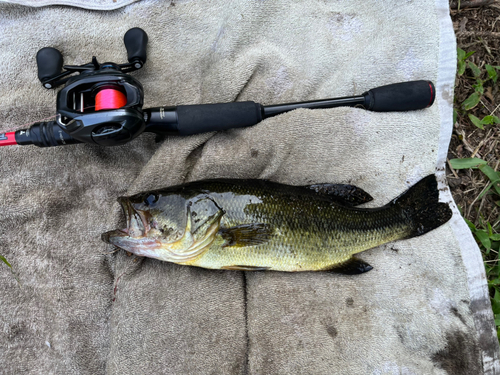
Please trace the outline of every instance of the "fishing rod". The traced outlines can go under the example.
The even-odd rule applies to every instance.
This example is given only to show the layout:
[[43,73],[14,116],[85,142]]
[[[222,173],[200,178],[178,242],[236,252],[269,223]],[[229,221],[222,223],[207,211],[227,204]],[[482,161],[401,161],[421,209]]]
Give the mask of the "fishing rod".
[[148,39],[146,32],[139,28],[132,28],[125,33],[124,40],[129,63],[119,64],[111,62],[99,63],[94,55],[91,62],[83,65],[63,65],[62,53],[53,47],[42,48],[37,54],[38,77],[44,88],[51,89],[66,84],[57,94],[56,121],[36,122],[28,128],[0,134],[0,146],[32,144],[41,147],[86,143],[108,146],[123,145],[146,131],[161,135],[187,135],[255,125],[264,119],[299,108],[319,109],[343,106],[358,107],[377,112],[418,110],[431,106],[435,98],[435,89],[432,82],[423,80],[392,84],[372,89],[358,96],[335,98],[265,106],[252,101],[225,103],[169,106],[142,109],[144,94],[142,84],[128,73],[142,68],[147,60],[146,50]]

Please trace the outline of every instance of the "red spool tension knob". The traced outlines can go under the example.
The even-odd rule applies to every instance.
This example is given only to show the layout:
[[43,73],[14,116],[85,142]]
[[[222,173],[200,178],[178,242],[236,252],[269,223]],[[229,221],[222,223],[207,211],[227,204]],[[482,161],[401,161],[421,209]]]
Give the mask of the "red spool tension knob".
[[100,90],[95,97],[95,111],[110,109],[115,109],[120,108],[126,105],[127,101],[125,94],[118,90],[110,88]]

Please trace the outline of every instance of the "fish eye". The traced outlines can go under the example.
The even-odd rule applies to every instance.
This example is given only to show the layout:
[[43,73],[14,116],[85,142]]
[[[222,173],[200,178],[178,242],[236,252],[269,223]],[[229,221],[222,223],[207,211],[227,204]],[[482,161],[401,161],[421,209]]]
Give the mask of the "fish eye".
[[150,194],[144,199],[144,203],[146,206],[150,206],[154,204],[159,200],[159,196],[155,194]]

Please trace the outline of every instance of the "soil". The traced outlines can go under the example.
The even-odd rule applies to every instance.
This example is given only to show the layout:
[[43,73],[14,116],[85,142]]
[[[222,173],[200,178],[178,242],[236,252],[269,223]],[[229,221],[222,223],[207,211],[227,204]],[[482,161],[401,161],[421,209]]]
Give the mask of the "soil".
[[[495,84],[490,80],[484,84],[484,93],[479,104],[468,112],[462,109],[462,104],[475,90],[473,86],[476,82],[471,69],[467,68],[463,75],[456,78],[455,99],[455,108],[458,113],[448,153],[448,159],[476,157],[487,161],[489,166],[498,171],[500,166],[500,124],[492,125],[485,125],[483,130],[474,125],[467,115],[471,114],[481,119],[488,115],[495,115],[500,117],[500,71],[498,71],[498,80]],[[500,66],[500,4],[499,0],[491,5],[455,10],[450,10],[457,39],[457,46],[467,52],[475,52],[467,60],[476,64],[482,71],[481,79],[486,80],[488,76],[484,65]],[[483,198],[478,198],[482,191],[489,186],[490,182],[481,171],[469,169],[453,170],[448,162],[447,179],[455,201],[465,217],[476,225],[480,226],[487,222],[498,225],[500,221],[500,207],[494,202],[499,200],[498,195],[486,194]]]

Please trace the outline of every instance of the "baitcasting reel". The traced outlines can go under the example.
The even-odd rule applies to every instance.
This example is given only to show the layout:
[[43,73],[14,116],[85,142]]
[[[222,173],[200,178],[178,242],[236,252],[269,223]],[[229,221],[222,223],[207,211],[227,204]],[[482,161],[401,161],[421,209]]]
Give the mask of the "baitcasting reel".
[[[141,83],[127,73],[137,70],[142,68],[147,59],[146,50],[148,39],[147,35],[142,29],[134,28],[127,31],[124,37],[124,42],[128,56],[128,64],[118,64],[111,62],[99,64],[94,55],[92,62],[81,66],[64,65],[65,71],[61,73],[63,58],[59,51],[50,47],[42,48],[37,54],[38,76],[44,87],[49,89],[66,84],[57,97],[57,116],[56,124],[47,123],[45,132],[47,143],[62,142],[71,143],[75,141],[98,144],[106,146],[126,143],[143,132],[145,128],[145,121],[142,109],[144,93]],[[55,131],[59,133],[59,137],[50,142],[49,138]],[[67,78],[72,73],[80,74]]]
[[33,144],[43,147],[80,143],[90,143],[105,146],[121,145],[135,138],[143,132],[151,132],[161,135],[188,135],[254,125],[266,118],[299,108],[330,108],[342,106],[356,106],[373,111],[403,111],[423,109],[432,105],[435,97],[435,89],[432,82],[423,80],[393,84],[372,89],[359,96],[265,106],[252,101],[214,104],[184,105],[146,109],[142,109],[144,93],[141,83],[127,73],[143,68],[147,58],[146,51],[148,35],[140,28],[132,28],[125,33],[124,40],[129,62],[124,64],[110,62],[100,64],[94,56],[91,63],[78,66],[68,65],[63,66],[63,57],[59,51],[50,47],[42,48],[37,54],[38,76],[44,87],[50,89],[66,84],[57,95],[57,110],[56,121],[39,122],[26,129],[0,134],[0,146]]

